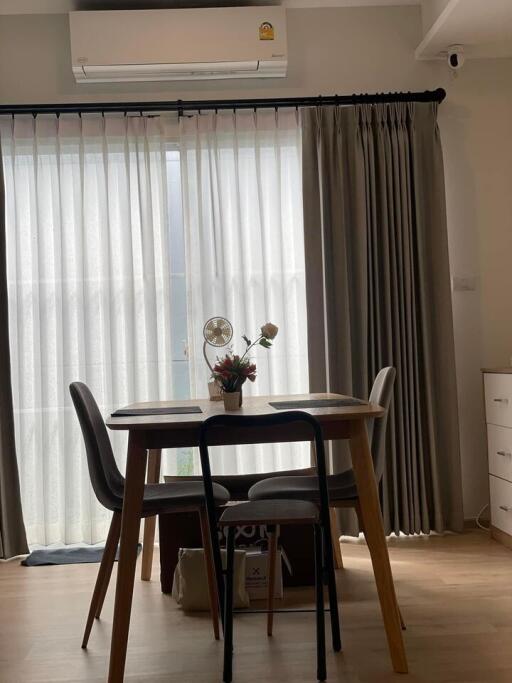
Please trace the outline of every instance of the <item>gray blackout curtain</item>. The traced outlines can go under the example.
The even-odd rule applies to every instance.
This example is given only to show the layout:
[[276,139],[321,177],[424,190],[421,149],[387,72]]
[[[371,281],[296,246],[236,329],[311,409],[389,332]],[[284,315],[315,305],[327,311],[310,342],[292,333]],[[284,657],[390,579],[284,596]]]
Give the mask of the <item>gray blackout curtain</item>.
[[5,559],[28,552],[21,505],[19,480],[15,446],[13,408],[11,381],[9,337],[6,264],[5,211],[3,169],[0,152],[0,378],[0,537],[0,559]]
[[[397,376],[387,435],[387,467],[380,488],[386,533],[414,533],[462,529],[463,521],[455,367],[442,154],[437,119],[437,105],[430,103],[396,103],[310,109],[303,110],[303,174],[310,383],[312,391],[333,391],[367,398],[374,377],[382,366],[395,365]],[[351,465],[340,445],[332,455],[335,472]],[[355,520],[341,516],[342,532],[355,533]]]

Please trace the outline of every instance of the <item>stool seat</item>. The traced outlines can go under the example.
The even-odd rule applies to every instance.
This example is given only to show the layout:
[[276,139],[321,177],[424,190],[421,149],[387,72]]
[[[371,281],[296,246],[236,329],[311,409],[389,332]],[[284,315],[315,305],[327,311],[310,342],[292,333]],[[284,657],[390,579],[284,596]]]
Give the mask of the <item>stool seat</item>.
[[218,523],[224,527],[248,525],[315,524],[319,521],[319,512],[317,507],[313,502],[293,500],[263,500],[259,501],[251,501],[229,506],[225,508]]
[[[311,476],[277,476],[259,481],[249,489],[248,496],[250,501],[263,500],[272,500],[283,499],[313,501],[319,503],[320,495],[317,475]],[[327,481],[330,501],[342,501],[357,498],[357,489],[353,470],[348,470],[342,473],[328,476]]]

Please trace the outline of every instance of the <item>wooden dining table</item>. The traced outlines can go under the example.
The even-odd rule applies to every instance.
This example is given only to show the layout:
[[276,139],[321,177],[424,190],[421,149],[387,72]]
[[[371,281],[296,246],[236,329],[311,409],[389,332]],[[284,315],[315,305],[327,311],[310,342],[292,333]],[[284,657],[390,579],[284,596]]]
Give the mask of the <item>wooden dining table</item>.
[[[141,518],[148,452],[152,452],[150,479],[158,482],[160,449],[197,446],[202,422],[211,416],[224,412],[223,402],[199,400],[134,403],[124,408],[128,410],[173,407],[199,407],[201,412],[113,417],[107,419],[107,426],[113,430],[129,431],[119,555],[108,678],[109,683],[121,683],[124,675]],[[384,531],[377,487],[366,427],[366,420],[382,416],[384,410],[376,404],[365,403],[338,407],[306,408],[306,412],[316,417],[321,423],[325,440],[345,439],[349,441],[352,464],[355,476],[364,531],[371,557],[393,670],[405,674],[408,670],[400,618]],[[305,441],[310,439],[310,434],[293,424],[265,430],[246,428],[222,430],[212,434],[211,444],[232,445]],[[276,412],[269,402],[286,402],[300,400],[350,398],[332,393],[300,395],[245,397],[243,406],[237,414],[246,415],[260,415]]]

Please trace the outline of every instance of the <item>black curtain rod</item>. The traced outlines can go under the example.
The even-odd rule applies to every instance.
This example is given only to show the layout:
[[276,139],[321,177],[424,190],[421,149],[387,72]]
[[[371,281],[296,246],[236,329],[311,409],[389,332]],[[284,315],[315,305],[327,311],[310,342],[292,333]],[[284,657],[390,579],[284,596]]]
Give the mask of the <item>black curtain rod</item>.
[[331,105],[350,105],[366,103],[372,104],[379,103],[404,102],[442,102],[446,95],[445,89],[439,88],[433,91],[342,95],[332,95],[326,96],[258,99],[228,100],[213,100],[129,102],[41,104],[0,105],[0,114],[31,114],[52,113],[58,115],[62,113],[96,113],[119,112],[125,113],[134,112],[138,113],[147,112],[176,111],[180,113],[187,111],[266,108],[297,107],[310,107]]

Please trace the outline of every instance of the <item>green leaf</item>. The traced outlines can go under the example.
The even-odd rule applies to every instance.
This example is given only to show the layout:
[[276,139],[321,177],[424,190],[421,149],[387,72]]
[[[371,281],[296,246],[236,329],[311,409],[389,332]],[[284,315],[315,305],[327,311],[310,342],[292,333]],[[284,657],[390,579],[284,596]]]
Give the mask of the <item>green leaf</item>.
[[247,346],[250,346],[252,342],[248,338],[246,335],[242,335],[244,336],[242,337],[245,342]]
[[259,343],[259,344],[265,348],[271,348],[272,344],[268,339],[264,338],[262,338]]

